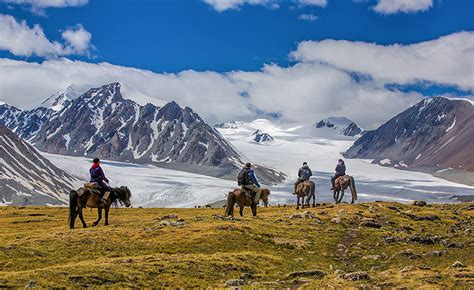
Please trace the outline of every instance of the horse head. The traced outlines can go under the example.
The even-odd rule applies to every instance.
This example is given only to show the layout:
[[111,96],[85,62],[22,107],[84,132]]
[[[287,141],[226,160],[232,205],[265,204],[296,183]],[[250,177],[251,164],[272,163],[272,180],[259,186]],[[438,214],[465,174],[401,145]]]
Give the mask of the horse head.
[[265,207],[269,206],[268,205],[268,197],[270,194],[270,190],[266,188],[263,188],[261,191],[261,199],[263,202]]
[[126,207],[130,207],[131,206],[131,202],[130,200],[132,195],[131,192],[127,186],[121,186],[116,192],[118,198]]

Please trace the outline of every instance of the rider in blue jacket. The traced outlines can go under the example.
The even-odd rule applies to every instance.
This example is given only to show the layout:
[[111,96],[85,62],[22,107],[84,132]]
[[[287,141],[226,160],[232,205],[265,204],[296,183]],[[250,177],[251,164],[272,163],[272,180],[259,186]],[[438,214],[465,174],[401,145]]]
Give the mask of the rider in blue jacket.
[[[100,166],[100,160],[97,158],[93,158],[93,163],[89,171],[90,173],[90,182],[96,183],[99,187],[102,193],[111,192],[111,187],[107,184],[109,181],[106,177],[101,167]],[[104,202],[105,202],[104,198],[100,199]]]
[[254,171],[252,167],[251,163],[246,163],[242,171],[243,174],[247,175],[248,178],[243,178],[239,181],[239,185],[243,186],[242,187],[242,188],[247,189],[253,192],[255,192],[255,195],[254,202],[258,204],[261,194],[260,184],[259,184]]

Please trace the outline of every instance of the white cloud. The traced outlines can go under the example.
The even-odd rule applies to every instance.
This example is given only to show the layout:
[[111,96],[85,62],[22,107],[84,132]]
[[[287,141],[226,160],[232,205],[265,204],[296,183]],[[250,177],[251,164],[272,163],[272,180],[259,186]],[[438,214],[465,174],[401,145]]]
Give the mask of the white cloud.
[[38,7],[43,8],[53,7],[58,8],[66,7],[70,6],[74,7],[86,5],[88,2],[88,0],[0,0],[0,2],[15,4],[29,5]]
[[72,83],[81,87],[85,86],[94,87],[120,80],[133,88],[137,89],[150,96],[170,101],[174,100],[184,106],[189,106],[211,123],[226,121],[234,119],[247,120],[262,116],[266,113],[280,113],[283,120],[297,122],[313,122],[331,115],[347,116],[367,128],[373,128],[416,101],[420,99],[420,95],[389,91],[372,83],[359,84],[353,81],[348,73],[329,66],[317,63],[302,63],[289,67],[282,67],[275,65],[266,65],[259,71],[250,72],[236,71],[226,73],[200,72],[189,70],[174,74],[159,74],[144,70],[102,63],[97,64],[65,59],[51,60],[40,63],[0,59],[0,74],[2,78],[0,85],[0,95],[8,103],[22,107],[27,107],[38,103],[59,89]]
[[394,14],[402,12],[403,13],[414,13],[422,11],[425,11],[429,9],[433,6],[433,0],[378,0],[378,3],[372,8],[377,12],[381,14]]
[[44,14],[44,8],[57,8],[72,7],[76,7],[83,6],[87,4],[89,0],[0,0],[0,2],[29,6],[34,13],[39,14]]
[[319,17],[313,14],[303,14],[299,15],[298,19],[300,20],[311,21],[315,21],[320,18]]
[[314,6],[325,7],[327,4],[327,0],[297,0],[298,3],[302,5],[310,6]]
[[[189,106],[211,123],[233,120],[248,120],[271,113],[279,113],[283,120],[297,122],[314,122],[327,116],[346,116],[367,129],[371,129],[379,125],[422,98],[419,93],[406,93],[386,89],[384,84],[391,83],[407,84],[423,80],[441,84],[453,84],[466,89],[474,90],[473,62],[472,55],[474,51],[473,32],[464,32],[450,35],[435,40],[409,45],[393,45],[385,46],[367,43],[329,40],[317,42],[302,42],[291,56],[299,62],[289,67],[282,67],[276,64],[264,65],[260,71],[233,71],[225,73],[188,70],[177,73],[155,73],[151,71],[103,63],[98,64],[71,60],[65,58],[45,61],[40,63],[5,59],[0,59],[0,96],[9,103],[21,107],[29,107],[40,102],[56,91],[70,84],[74,84],[80,87],[94,87],[113,82],[120,81],[150,96],[170,101],[174,100],[184,106]],[[352,79],[351,72],[372,76],[362,82]]]
[[238,9],[242,6],[246,4],[253,5],[262,5],[275,8],[279,7],[277,1],[273,0],[204,0],[204,2],[213,7],[215,10],[220,12],[231,9]]
[[[213,7],[216,11],[220,12],[231,9],[238,9],[246,4],[251,5],[260,5],[265,6],[269,8],[274,9],[278,8],[281,1],[277,0],[204,0],[204,2]],[[303,6],[314,6],[325,7],[327,4],[327,0],[295,0],[291,1]]]
[[382,83],[393,83],[404,84],[415,83],[419,81],[427,81],[442,84],[454,85],[465,90],[474,90],[474,32],[460,32],[429,41],[408,45],[401,45],[397,44],[384,46],[370,43],[330,40],[301,42],[296,50],[290,55],[296,60],[302,62],[316,62],[325,63],[341,69],[370,75],[376,80]]
[[29,27],[25,20],[18,22],[15,18],[9,15],[0,14],[0,50],[6,50],[14,55],[21,56],[30,56],[34,55],[42,57],[51,58],[62,56],[75,54],[80,55],[88,55],[93,48],[91,44],[91,34],[80,25],[66,30],[62,32],[62,37],[66,43],[61,43],[57,41],[52,41],[47,38],[41,26],[37,25]]
[[79,54],[83,54],[88,53],[91,48],[91,39],[92,37],[91,33],[84,29],[82,25],[79,24],[75,26],[77,27],[73,27],[62,32],[62,37],[67,43],[66,48],[70,49],[70,53]]

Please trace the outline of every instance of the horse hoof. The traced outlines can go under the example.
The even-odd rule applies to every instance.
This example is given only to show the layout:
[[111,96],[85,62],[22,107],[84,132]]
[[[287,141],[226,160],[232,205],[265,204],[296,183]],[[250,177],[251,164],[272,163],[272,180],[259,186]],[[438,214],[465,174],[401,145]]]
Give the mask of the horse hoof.
[[87,228],[88,226],[87,225],[83,225],[83,228]]
[[98,225],[98,223],[94,222],[93,225],[94,227]]

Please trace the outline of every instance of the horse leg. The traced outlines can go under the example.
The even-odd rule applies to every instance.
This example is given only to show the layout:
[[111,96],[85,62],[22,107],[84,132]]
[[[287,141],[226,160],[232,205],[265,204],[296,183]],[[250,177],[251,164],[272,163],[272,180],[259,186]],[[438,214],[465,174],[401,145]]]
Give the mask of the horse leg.
[[105,224],[106,226],[109,225],[108,218],[109,211],[110,207],[106,207],[105,210]]
[[316,206],[315,201],[315,194],[312,194],[312,207],[315,207]]
[[341,203],[342,200],[344,195],[344,190],[342,189],[340,193],[340,194],[339,198],[338,203]]
[[296,209],[298,210],[299,208],[299,204],[300,198],[301,197],[297,196],[297,205]]
[[87,228],[87,225],[85,221],[84,220],[82,208],[81,208],[78,210],[79,214],[78,214],[83,226],[83,228]]
[[79,213],[79,209],[78,211],[77,209],[73,216],[70,222],[70,229],[73,229],[75,226],[75,221]]
[[239,212],[241,217],[243,217],[243,212],[244,206],[240,206],[240,208]]
[[102,209],[100,206],[98,209],[98,218],[93,224],[93,226],[97,226],[99,223],[102,217]]
[[257,204],[253,203],[251,206],[252,213],[254,217],[257,216]]

